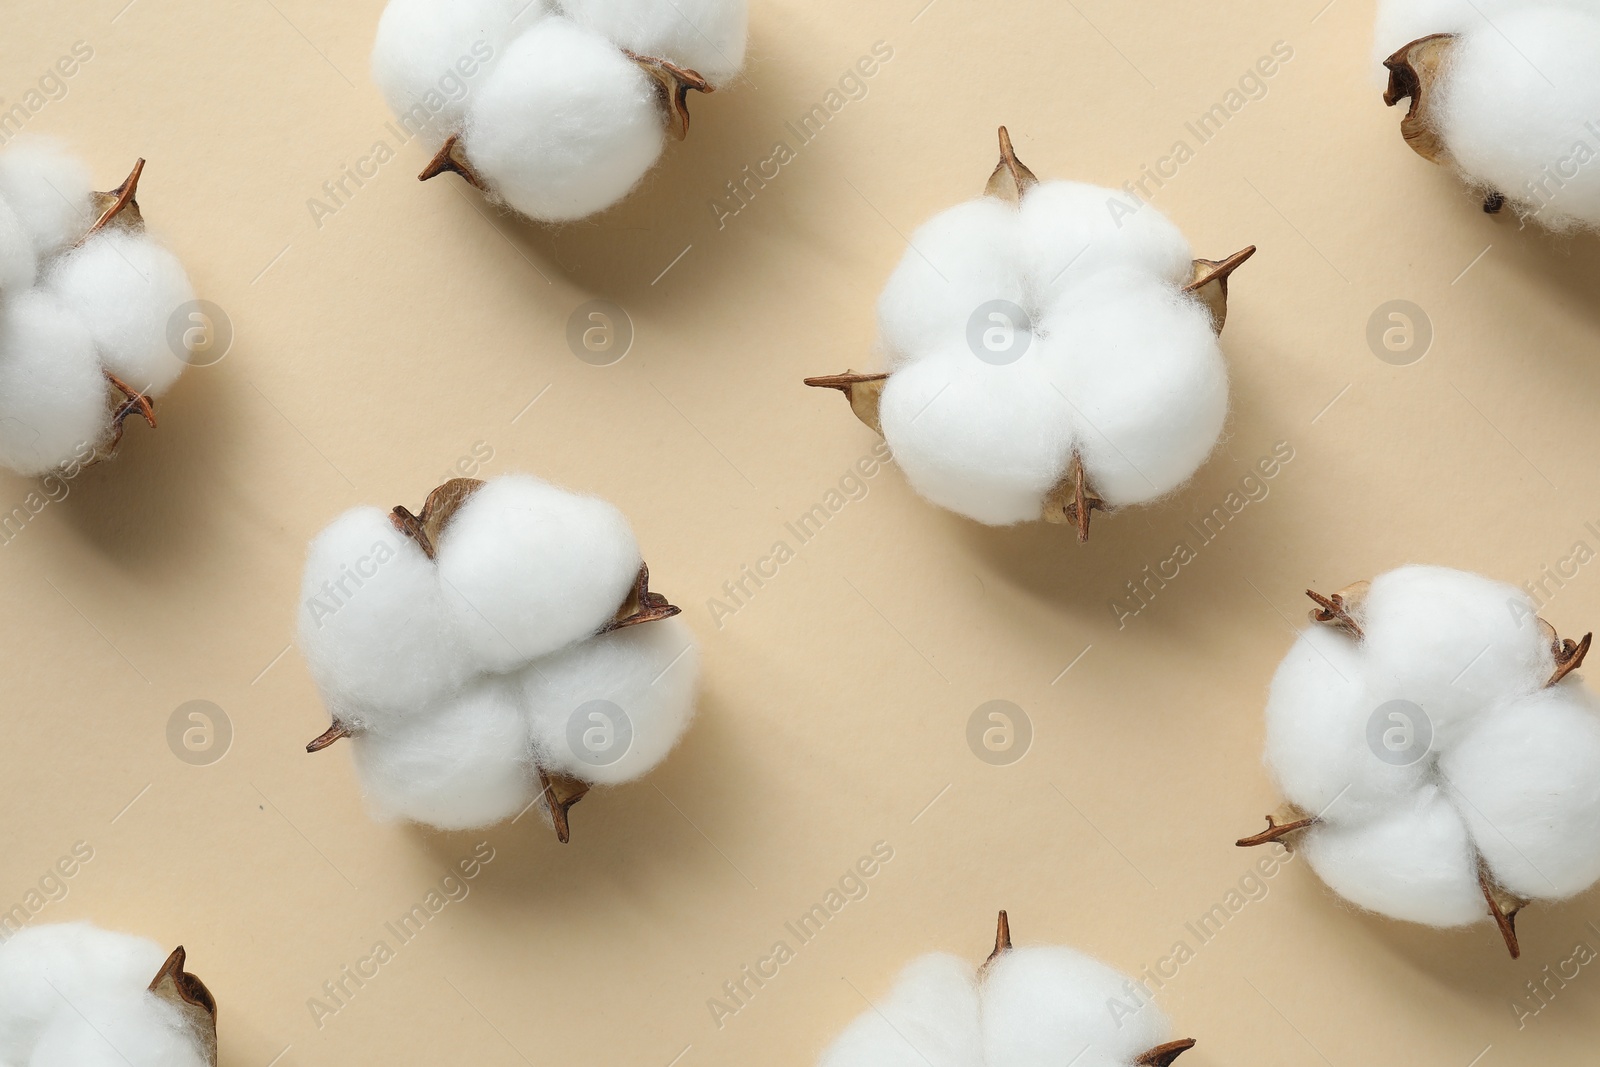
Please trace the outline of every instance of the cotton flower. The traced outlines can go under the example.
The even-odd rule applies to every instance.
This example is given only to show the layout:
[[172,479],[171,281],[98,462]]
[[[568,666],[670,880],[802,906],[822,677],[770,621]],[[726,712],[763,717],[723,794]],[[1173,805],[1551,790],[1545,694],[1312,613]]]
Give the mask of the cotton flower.
[[579,219],[603,210],[625,197],[662,154],[669,125],[680,140],[688,132],[687,92],[710,92],[732,79],[742,67],[747,33],[747,0],[409,0],[391,0],[380,21],[372,58],[373,77],[403,125],[439,151],[420,177],[424,180],[452,170],[499,202],[533,219],[556,222]]
[[1394,918],[1448,928],[1494,918],[1513,956],[1519,952],[1514,923],[1517,910],[1533,901],[1571,898],[1600,879],[1600,705],[1574,676],[1591,642],[1560,641],[1523,591],[1463,571],[1408,565],[1329,597],[1310,594],[1320,605],[1273,678],[1267,708],[1266,763],[1290,805],[1244,846],[1282,839],[1299,850],[1331,889],[1354,904]]
[[919,229],[878,303],[879,343],[887,371],[807,379],[807,384],[844,390],[859,418],[883,435],[916,492],[941,506],[991,526],[1034,520],[1073,523],[1086,541],[1091,511],[1151,502],[1181,486],[1199,468],[1219,439],[1228,404],[1227,375],[1217,337],[1226,316],[1227,276],[1255,250],[1250,247],[1220,263],[1194,259],[1180,232],[1150,205],[1133,206],[1112,190],[1071,182],[1040,182],[1016,158],[1004,128],[1000,129],[1002,158],[983,197],[946,211]]
[[216,1003],[200,979],[184,972],[185,952],[181,946],[169,955],[152,942],[132,936],[104,931],[84,922],[26,928],[0,944],[0,1064],[4,1067],[217,1067]]
[[1600,11],[1595,0],[1383,0],[1377,26],[1377,51],[1390,73],[1385,103],[1411,102],[1401,128],[1406,141],[1427,160],[1453,166],[1484,198],[1484,211],[1497,212],[1509,200],[1518,212],[1557,230],[1600,225]]
[[155,426],[152,399],[167,391],[185,367],[186,346],[173,347],[166,328],[175,310],[195,297],[181,263],[145,233],[135,194],[144,163],[141,159],[123,185],[109,193],[92,192],[86,169],[51,141],[24,137],[0,155],[0,463],[26,476],[79,468],[114,455],[127,417],[137,413]]
[[821,1057],[820,1067],[1113,1067],[1166,1067],[1196,1043],[1192,1040],[1169,1041],[1169,1021],[1127,977],[1085,955],[1065,947],[1012,947],[1006,913],[1001,911],[994,952],[980,968],[947,953],[919,957],[903,971],[894,989],[855,1020]]
[[299,643],[334,722],[307,750],[316,751],[348,736],[370,802],[378,816],[406,818],[448,830],[490,826],[538,804],[565,842],[568,810],[593,785],[613,785],[639,778],[664,759],[693,718],[697,647],[677,608],[648,588],[648,572],[626,518],[612,505],[520,474],[484,481],[457,478],[433,491],[420,515],[360,507],[341,516],[311,543],[303,580]]

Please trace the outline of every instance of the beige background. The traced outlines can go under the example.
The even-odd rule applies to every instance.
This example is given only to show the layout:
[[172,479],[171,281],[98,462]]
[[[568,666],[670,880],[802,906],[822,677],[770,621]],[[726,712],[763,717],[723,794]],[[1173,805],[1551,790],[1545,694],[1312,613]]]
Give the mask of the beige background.
[[[1130,972],[1162,958],[1257,858],[1232,847],[1277,801],[1259,765],[1262,692],[1307,606],[1301,589],[1334,587],[1409,560],[1455,564],[1521,584],[1600,536],[1595,420],[1598,246],[1485,216],[1451,176],[1407,151],[1367,69],[1371,0],[1129,4],[1106,0],[754,0],[748,76],[730,91],[693,102],[695,128],[629,201],[600,218],[551,233],[496,216],[457,181],[414,182],[425,155],[413,144],[318,229],[306,201],[390,133],[365,62],[382,0],[13,0],[0,42],[0,91],[10,107],[78,40],[95,55],[27,128],[67,138],[108,187],[145,155],[144,213],[238,330],[227,359],[186,375],[160,409],[160,430],[131,427],[120,460],[83,476],[0,551],[9,725],[0,749],[0,901],[9,907],[79,840],[96,854],[36,922],[83,918],[177,944],[219,996],[227,1067],[400,1063],[806,1064],[915,954],[943,948],[980,960],[1004,905],[1021,939],[1074,944]],[[1237,279],[1225,346],[1234,381],[1226,441],[1194,482],[1166,504],[1100,521],[1087,548],[1056,528],[983,529],[924,504],[888,469],[720,630],[706,605],[874,444],[837,396],[801,388],[801,377],[864,364],[873,336],[873,299],[916,224],[982,188],[1002,121],[1039,175],[1119,185],[1155,161],[1277,41],[1295,55],[1155,199],[1207,257],[1261,246]],[[493,449],[488,474],[527,469],[613,500],[631,516],[659,587],[684,607],[706,650],[701,720],[649,780],[585,800],[566,848],[530,819],[474,836],[370,822],[346,751],[304,755],[325,716],[290,636],[304,543],[355,503],[415,505],[477,441]],[[1160,1002],[1199,1047],[1184,1064],[1543,1063],[1591,1054],[1600,977],[1586,971],[1520,1032],[1510,1005],[1525,981],[1599,936],[1600,895],[1523,915],[1524,960],[1509,962],[1491,926],[1448,934],[1355,915],[1292,863],[1167,985]],[[319,1030],[306,1003],[483,839],[497,856],[456,902]],[[720,1030],[706,1005],[879,840],[896,858]],[[895,56],[791,164],[720,231],[709,203],[881,40]],[[1296,458],[1120,631],[1109,605],[1282,440]],[[623,362],[600,369],[574,359],[564,339],[568,314],[597,295],[627,308],[638,336]],[[1421,362],[1398,368],[1374,358],[1364,334],[1375,307],[1400,297],[1427,309],[1437,337]],[[992,699],[1014,700],[1033,720],[1032,751],[1009,768],[980,763],[964,740],[972,710]],[[225,759],[195,768],[168,751],[167,719],[194,698],[225,708],[236,734]],[[1583,567],[1544,610],[1564,633],[1600,626],[1600,568]],[[23,502],[31,483],[4,476],[0,506]]]

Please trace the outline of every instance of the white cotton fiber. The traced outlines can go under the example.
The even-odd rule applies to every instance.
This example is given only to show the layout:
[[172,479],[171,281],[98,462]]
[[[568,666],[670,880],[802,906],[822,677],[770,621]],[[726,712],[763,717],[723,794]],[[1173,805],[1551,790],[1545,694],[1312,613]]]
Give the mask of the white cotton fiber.
[[144,234],[122,231],[106,231],[56,260],[44,285],[89,328],[105,368],[128,385],[153,397],[165,393],[187,365],[173,350],[168,337],[168,322],[181,305],[194,300],[194,292],[178,258]]
[[24,475],[44,474],[73,459],[81,460],[109,434],[108,387],[95,356],[93,341],[86,327],[51,296],[39,290],[28,290],[19,295],[0,300],[0,463]]
[[19,216],[4,200],[0,198],[0,297],[33,287],[38,271],[38,254],[33,246],[32,239]]
[[665,127],[655,81],[605,39],[561,17],[549,17],[516,39],[471,102],[467,116],[467,145],[472,164],[498,197],[521,213],[544,221],[570,221],[590,215],[621,199],[655,163],[664,145]]
[[1531,601],[1521,590],[1471,574],[1437,567],[1407,566],[1376,577],[1348,608],[1364,636],[1316,623],[1301,635],[1274,677],[1267,707],[1266,762],[1288,800],[1319,820],[1296,841],[1315,871],[1340,897],[1391,917],[1442,927],[1487,920],[1490,913],[1478,878],[1481,860],[1497,887],[1528,899],[1566,899],[1600,880],[1600,707],[1575,674],[1548,688],[1556,663]]
[[1129,978],[1079,952],[1063,947],[1020,947],[1008,949],[982,968],[944,953],[921,957],[905,968],[889,995],[877,999],[825,1051],[818,1067],[1065,1067],[1129,1067],[1142,1055],[1170,1040],[1170,1022],[1158,1008],[1144,1001]]
[[36,137],[24,137],[11,142],[0,155],[0,196],[18,216],[31,239],[36,253],[41,259],[53,255],[80,238],[94,221],[97,213],[92,205],[92,188],[87,167],[71,156],[55,141]]
[[917,230],[878,302],[879,343],[891,373],[878,411],[886,440],[915,489],[933,502],[986,524],[1001,525],[1041,518],[1046,496],[1070,473],[1074,454],[1082,457],[1088,491],[1112,507],[1149,502],[1174,490],[1190,478],[1217,444],[1227,410],[1227,375],[1210,313],[1198,299],[1181,291],[1190,279],[1193,263],[1187,243],[1174,226],[1147,204],[1135,213],[1111,213],[1114,191],[1076,183],[1054,182],[1029,187],[1018,206],[991,196],[952,207]]
[[448,611],[480,670],[506,672],[597,632],[614,614],[633,587],[642,562],[639,549],[624,515],[608,502],[571,493],[524,474],[497,478],[475,493],[456,514],[440,540],[437,565]]
[[1356,824],[1332,820],[1307,832],[1301,846],[1306,859],[1326,884],[1342,897],[1362,907],[1398,919],[1444,927],[1463,925],[1485,919],[1488,908],[1479,886],[1472,842],[1458,813],[1436,786],[1426,785],[1399,800],[1391,811]]
[[0,945],[0,1063],[10,1067],[202,1067],[207,1061],[198,1037],[176,1008],[147,991],[168,954],[149,941],[76,923],[26,928]]
[[[595,784],[608,785],[634,780],[664,760],[693,717],[699,662],[692,632],[680,617],[626,628],[575,645],[527,665],[520,679],[530,715],[531,745],[542,766]],[[630,737],[625,747],[620,745],[624,733]]]
[[415,542],[396,531],[387,513],[369,506],[348,511],[312,540],[302,581],[299,626],[300,645],[311,671],[337,719],[355,727],[376,727],[382,719],[398,717],[413,708],[434,705],[465,684],[471,670],[447,612],[436,568]]
[[819,1067],[982,1067],[983,1055],[978,987],[972,964],[951,955],[933,954],[919,958],[905,968],[892,991],[852,1022],[820,1058]]
[[[334,722],[345,727],[370,804],[379,817],[402,817],[449,830],[490,825],[516,815],[538,797],[540,771],[600,786],[636,779],[664,760],[693,719],[699,655],[692,633],[679,617],[638,619],[634,593],[642,568],[639,547],[624,517],[613,505],[522,475],[508,475],[482,483],[444,518],[432,512],[434,559],[376,508],[358,508],[340,517],[312,542],[302,584],[299,643]],[[635,621],[607,631],[620,615]]]
[[468,100],[499,61],[516,35],[543,17],[546,4],[538,0],[391,0],[381,16],[371,59],[373,77],[391,109],[414,131],[421,130],[433,149],[464,125]]
[[492,677],[473,682],[462,694],[369,733],[352,750],[374,813],[383,818],[405,818],[448,830],[462,830],[489,826],[516,815],[535,798],[531,757],[528,750],[526,719],[513,686],[504,678]]
[[1600,225],[1600,65],[1600,6],[1586,0],[1491,0],[1421,3],[1416,0],[1387,0],[1380,13],[1376,50],[1384,57],[1419,38],[1444,32],[1457,35],[1446,66],[1432,89],[1429,112],[1453,162],[1470,183],[1507,196],[1519,210],[1556,229]]
[[636,54],[667,60],[695,71],[717,86],[732,78],[743,65],[748,27],[748,0],[560,0],[561,9],[572,19]]

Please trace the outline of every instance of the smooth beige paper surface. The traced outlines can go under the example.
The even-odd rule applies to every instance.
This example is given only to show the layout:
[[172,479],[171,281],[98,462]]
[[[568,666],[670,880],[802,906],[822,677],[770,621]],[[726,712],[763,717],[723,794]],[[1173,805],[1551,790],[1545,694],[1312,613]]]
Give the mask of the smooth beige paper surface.
[[[0,43],[0,113],[18,104],[78,41],[94,53],[23,128],[65,138],[110,188],[144,155],[143,213],[236,331],[226,358],[188,373],[159,407],[160,429],[131,426],[120,459],[83,475],[0,544],[8,726],[0,755],[0,908],[39,902],[33,923],[86,919],[177,945],[220,999],[222,1062],[231,1067],[380,1063],[805,1065],[918,954],[939,949],[982,960],[1003,906],[1019,941],[1073,944],[1128,972],[1168,973],[1158,1003],[1198,1045],[1185,1067],[1286,1063],[1525,1064],[1577,1059],[1593,1049],[1600,978],[1567,962],[1579,942],[1600,946],[1597,894],[1522,914],[1523,959],[1510,961],[1490,924],[1448,933],[1366,917],[1338,903],[1299,862],[1255,882],[1256,855],[1232,847],[1279,801],[1260,766],[1263,692],[1317,588],[1326,591],[1411,560],[1543,583],[1544,616],[1572,637],[1600,624],[1600,502],[1596,489],[1600,245],[1485,215],[1451,175],[1407,150],[1371,65],[1367,0],[1186,3],[754,0],[748,74],[726,92],[692,100],[693,130],[624,205],[554,232],[501,217],[455,177],[417,183],[427,152],[399,141],[366,67],[381,0],[13,1]],[[614,501],[631,517],[658,588],[683,607],[706,653],[697,725],[657,773],[579,804],[567,847],[531,817],[479,834],[440,834],[368,819],[346,747],[305,755],[327,718],[291,639],[305,542],[344,508],[419,504],[463,459],[487,476],[523,469]],[[981,528],[921,502],[893,468],[851,479],[877,442],[835,394],[802,388],[802,377],[869,365],[875,297],[920,222],[983,189],[1002,122],[1041,178],[1140,181],[1206,258],[1260,246],[1234,280],[1226,335],[1233,405],[1223,445],[1191,484],[1161,506],[1099,517],[1086,547],[1060,527]],[[620,363],[594,367],[568,349],[569,317],[593,298],[625,308],[635,337]],[[1033,734],[1021,761],[992,766],[968,747],[969,719],[995,699],[1020,706]],[[1413,301],[1431,322],[1431,346],[1407,366],[1376,357],[1368,321],[1391,300]],[[232,729],[223,758],[198,766],[175,756],[168,724],[214,758],[183,704],[216,705]],[[24,504],[38,483],[2,477],[0,513]],[[786,926],[828,902],[839,906],[807,941]],[[845,878],[876,846],[893,856],[860,885]],[[48,876],[80,841],[94,853],[68,880]],[[802,542],[790,526],[820,504],[829,517]],[[816,105],[829,117],[807,141],[795,131]],[[847,76],[878,48],[872,77]],[[1251,475],[1276,450],[1276,476]]]

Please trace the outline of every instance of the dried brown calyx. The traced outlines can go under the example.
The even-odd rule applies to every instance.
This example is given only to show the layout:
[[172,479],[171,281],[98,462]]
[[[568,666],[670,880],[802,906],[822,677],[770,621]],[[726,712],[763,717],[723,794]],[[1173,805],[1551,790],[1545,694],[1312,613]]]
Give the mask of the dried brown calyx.
[[[643,55],[624,49],[624,54],[655,81],[668,127],[679,142],[687,138],[690,124],[690,115],[687,102],[690,91],[708,94],[715,92],[715,87],[696,71],[675,64],[663,58]],[[427,181],[444,173],[455,173],[481,191],[488,192],[488,185],[470,163],[460,134],[451,134],[418,176],[418,181]]]
[[200,979],[184,970],[186,959],[185,949],[180,945],[169,956],[148,987],[149,991],[162,1000],[172,1005],[193,1029],[200,1043],[210,1067],[218,1067],[217,1016],[217,1005],[213,996]]
[[[1361,624],[1362,610],[1371,586],[1370,581],[1359,581],[1327,596],[1308,589],[1306,593],[1317,606],[1309,612],[1311,620],[1339,629],[1357,642],[1364,640],[1364,631]],[[1481,854],[1478,858],[1478,880],[1492,918],[1500,932],[1512,957],[1520,957],[1520,950],[1515,929],[1515,916],[1530,902],[1497,885]],[[1586,633],[1581,640],[1562,639],[1548,621],[1538,617],[1537,623],[1551,650],[1554,666],[1544,688],[1552,687],[1582,665],[1592,642],[1592,633]],[[1235,842],[1240,848],[1279,842],[1292,851],[1294,835],[1319,823],[1319,818],[1287,804],[1276,813],[1267,817],[1268,829]]]
[[[1080,455],[1075,453],[1064,477],[1045,495],[1040,518],[1045,522],[1075,526],[1080,543],[1088,540],[1091,512],[1111,510],[1089,484]],[[1214,330],[1220,335],[1227,317],[1228,280],[1232,273],[1256,252],[1255,246],[1249,246],[1223,260],[1194,260],[1190,279],[1181,290],[1192,295],[1210,310]],[[882,394],[890,376],[888,372],[865,373],[848,370],[843,373],[805,378],[804,385],[843,392],[857,418],[881,437],[883,433],[879,412]],[[1017,156],[1007,128],[1003,126],[998,130],[1000,158],[986,183],[984,195],[1018,206],[1040,180]]]
[[[1143,1053],[1132,1062],[1139,1067],[1169,1067],[1183,1053],[1194,1047],[1197,1043],[1195,1039],[1181,1039],[1156,1046]],[[1004,909],[998,912],[997,928],[993,950],[979,968],[981,974],[987,971],[998,958],[1013,950],[1008,914]]]
[[[138,186],[146,161],[140,157],[124,181],[113,190],[93,193],[93,205],[97,213],[96,218],[74,247],[80,246],[96,234],[109,229],[119,229],[134,233],[144,232],[145,225],[136,197]],[[136,413],[153,429],[157,425],[153,400],[108,371],[104,371],[109,388],[115,392],[111,417],[112,429],[110,439],[97,447],[94,454],[83,466],[91,466],[114,457],[122,439],[126,420]]]
[[[439,540],[455,514],[485,483],[480,479],[458,478],[445,482],[430,493],[419,513],[413,513],[402,505],[392,508],[390,519],[397,531],[414,541],[429,560],[437,560]],[[633,586],[612,617],[593,636],[598,636],[630,627],[668,619],[682,612],[664,596],[649,589],[649,566],[642,563]],[[590,789],[583,781],[535,767],[540,786],[540,801],[549,813],[559,840],[567,844],[570,836],[568,812]],[[335,719],[327,730],[306,745],[307,753],[319,752],[344,739],[359,736],[360,728]]]
[[[1391,108],[1403,100],[1410,100],[1409,107],[1400,124],[1404,140],[1418,155],[1436,164],[1449,165],[1454,161],[1439,132],[1433,111],[1437,85],[1448,65],[1458,40],[1455,34],[1442,33],[1430,35],[1411,42],[1389,56],[1383,63],[1389,72],[1388,84],[1384,93],[1384,102]],[[1483,210],[1491,214],[1499,212],[1506,204],[1506,196],[1491,189],[1484,195]]]

